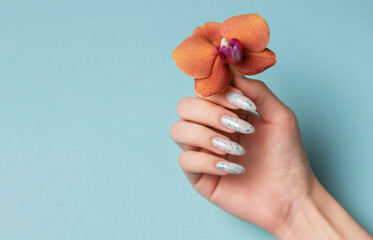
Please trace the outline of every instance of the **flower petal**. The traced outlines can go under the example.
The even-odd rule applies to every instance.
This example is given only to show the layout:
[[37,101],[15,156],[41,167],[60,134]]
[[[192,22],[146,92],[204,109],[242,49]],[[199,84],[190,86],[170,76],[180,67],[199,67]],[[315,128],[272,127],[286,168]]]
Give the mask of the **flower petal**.
[[205,24],[194,29],[193,36],[198,36],[203,37],[207,39],[213,44],[216,46],[219,46],[222,38],[224,38],[223,37],[220,32],[221,25],[220,23],[212,22],[207,22]]
[[186,39],[173,51],[172,55],[177,66],[186,74],[192,77],[197,78],[205,78],[209,76],[211,72],[217,53],[216,47],[211,43],[208,39],[196,36],[191,36]]
[[231,78],[231,72],[228,65],[222,62],[219,57],[216,57],[211,74],[211,75],[206,78],[195,78],[195,89],[198,94],[204,97],[210,96],[216,94],[223,92],[229,85]]
[[260,16],[256,14],[246,14],[232,17],[225,20],[221,25],[221,32],[223,36],[227,39],[237,38],[241,43],[244,48],[252,52],[259,52],[265,49],[269,41],[269,28],[267,22]]
[[231,65],[235,70],[242,74],[247,75],[254,75],[259,73],[262,72],[275,64],[277,60],[275,54],[269,49],[267,48],[261,52],[250,52],[246,50],[244,50],[244,54],[240,62]]

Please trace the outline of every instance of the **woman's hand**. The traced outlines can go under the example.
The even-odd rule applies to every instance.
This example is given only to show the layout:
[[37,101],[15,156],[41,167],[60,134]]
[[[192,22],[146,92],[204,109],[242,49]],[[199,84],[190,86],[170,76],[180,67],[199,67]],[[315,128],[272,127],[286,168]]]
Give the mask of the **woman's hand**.
[[[320,207],[314,198],[327,203],[328,196],[327,192],[323,193],[325,197],[315,196],[315,192],[320,193],[322,188],[312,172],[303,146],[297,120],[295,114],[277,98],[263,82],[234,75],[233,80],[234,87],[230,87],[223,93],[206,98],[183,98],[177,106],[178,113],[182,120],[174,123],[170,130],[170,134],[173,139],[184,151],[180,156],[179,162],[187,177],[195,189],[208,200],[240,219],[250,222],[272,233],[278,237],[290,239],[295,236],[295,218],[300,224],[299,215],[307,207],[314,216]],[[335,230],[334,224],[330,224],[330,231],[326,236],[339,237],[345,235]],[[256,110],[260,116],[247,110]],[[325,225],[332,221],[327,219]]]

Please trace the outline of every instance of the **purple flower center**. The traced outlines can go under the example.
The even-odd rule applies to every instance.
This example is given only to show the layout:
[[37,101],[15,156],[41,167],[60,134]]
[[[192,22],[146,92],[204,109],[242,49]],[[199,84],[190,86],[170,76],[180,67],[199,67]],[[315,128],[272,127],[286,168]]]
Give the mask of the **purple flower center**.
[[242,51],[242,46],[238,39],[233,38],[229,41],[224,38],[221,41],[221,45],[217,47],[217,51],[219,56],[224,63],[231,64],[239,62],[241,59],[243,54]]

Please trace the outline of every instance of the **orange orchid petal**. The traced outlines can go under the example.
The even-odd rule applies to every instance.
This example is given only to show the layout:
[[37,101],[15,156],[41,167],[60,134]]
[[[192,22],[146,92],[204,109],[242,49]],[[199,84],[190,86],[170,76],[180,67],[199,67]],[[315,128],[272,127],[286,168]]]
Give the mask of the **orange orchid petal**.
[[192,77],[197,78],[205,78],[209,76],[213,67],[213,64],[217,55],[216,48],[208,39],[202,37],[196,36],[191,36],[186,39],[173,51],[172,55],[177,66],[186,74]]
[[195,78],[195,89],[198,94],[204,97],[206,97],[223,92],[229,85],[231,78],[231,72],[228,65],[222,62],[219,57],[216,57],[211,74],[211,75],[206,78],[199,79]]
[[260,16],[256,14],[246,14],[232,17],[225,20],[221,25],[221,32],[224,37],[229,40],[233,38],[237,38],[241,43],[244,49],[246,49],[252,52],[258,52],[263,51],[266,47],[269,41],[269,27],[266,21]]
[[239,62],[235,64],[231,64],[234,69],[240,73],[246,75],[254,75],[259,73],[262,72],[275,64],[277,60],[275,54],[269,49],[267,48],[261,52],[250,52],[246,50],[244,50],[244,54],[240,62]]
[[212,22],[207,22],[205,24],[194,29],[193,36],[198,36],[203,37],[207,39],[213,44],[216,46],[219,46],[222,38],[223,38],[220,32],[221,25],[220,23]]

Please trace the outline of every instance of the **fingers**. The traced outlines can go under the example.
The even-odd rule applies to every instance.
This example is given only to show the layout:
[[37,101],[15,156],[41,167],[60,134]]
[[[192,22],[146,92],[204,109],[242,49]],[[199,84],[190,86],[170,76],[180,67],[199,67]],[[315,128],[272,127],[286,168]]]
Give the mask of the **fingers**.
[[228,110],[223,107],[202,99],[194,98],[184,98],[178,103],[177,110],[179,115],[181,119],[213,127],[215,128],[229,133],[238,132],[246,134],[250,134],[255,132],[254,127],[249,123],[241,119],[234,113]]
[[182,121],[179,121],[174,123],[171,127],[170,132],[171,138],[178,144],[179,144],[202,148],[202,149],[210,151],[220,155],[224,155],[227,153],[234,155],[244,155],[245,151],[243,147],[235,142],[231,141],[225,136],[214,131],[204,126],[194,123]]
[[224,92],[212,96],[206,97],[202,97],[194,90],[195,95],[199,98],[205,99],[206,100],[220,105],[226,108],[236,110],[240,108],[244,110],[250,111],[254,111],[256,110],[256,106],[255,105],[249,98],[245,97],[242,91],[234,87],[229,86]]
[[295,116],[292,111],[277,98],[272,92],[262,81],[245,78],[244,76],[235,73],[233,76],[233,82],[236,87],[242,91],[245,95],[255,102],[257,107],[257,111],[265,122],[285,122],[293,119]]
[[201,152],[190,151],[186,151],[181,154],[179,158],[179,163],[183,170],[190,173],[204,173],[216,175],[226,175],[230,173],[233,174],[240,174],[246,171],[244,167],[238,164],[233,163],[221,158],[207,153]]

